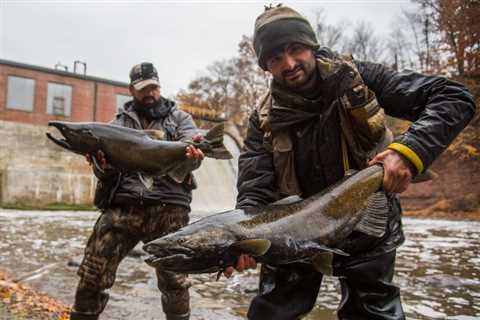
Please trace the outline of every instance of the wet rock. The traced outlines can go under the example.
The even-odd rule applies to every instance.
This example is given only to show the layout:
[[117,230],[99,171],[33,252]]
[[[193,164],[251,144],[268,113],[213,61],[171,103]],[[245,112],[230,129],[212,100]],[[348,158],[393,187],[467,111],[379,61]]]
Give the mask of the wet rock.
[[67,262],[67,266],[70,267],[79,267],[81,263],[81,258],[79,257],[75,257],[77,258],[73,258]]

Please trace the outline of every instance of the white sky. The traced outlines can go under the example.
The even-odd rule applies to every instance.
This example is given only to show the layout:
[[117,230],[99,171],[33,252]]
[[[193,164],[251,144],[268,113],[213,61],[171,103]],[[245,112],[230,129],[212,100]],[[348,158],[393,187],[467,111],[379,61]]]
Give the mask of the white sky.
[[[159,71],[163,96],[173,96],[182,88],[186,88],[191,79],[205,72],[207,66],[216,60],[225,59],[235,56],[242,34],[252,35],[255,19],[270,1],[80,1],[44,1],[0,0],[0,58],[52,68],[59,62],[69,67],[73,72],[73,61],[78,60],[86,62],[88,75],[128,82],[128,74],[132,65],[144,61],[152,61]],[[372,1],[360,0],[340,1],[286,1],[281,3],[292,7],[314,21],[316,9],[324,8],[327,23],[332,24],[345,19],[353,23],[363,20],[370,22],[379,35],[387,33],[392,23],[404,7],[410,9],[414,6],[407,0],[394,0]]]

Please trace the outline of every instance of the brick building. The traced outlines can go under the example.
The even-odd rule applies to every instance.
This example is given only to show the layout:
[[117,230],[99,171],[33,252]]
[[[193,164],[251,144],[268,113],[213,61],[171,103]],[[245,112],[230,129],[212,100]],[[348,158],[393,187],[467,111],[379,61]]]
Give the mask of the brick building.
[[[44,136],[50,129],[46,126],[50,120],[57,120],[77,122],[86,121],[108,122],[112,119],[118,108],[130,99],[128,84],[70,72],[13,62],[0,59],[0,137],[0,207],[47,207],[51,205],[91,205],[96,182],[84,157],[69,152],[55,145]],[[224,210],[233,206],[236,192],[234,187],[236,159],[229,161],[217,161],[207,158],[202,166],[195,174],[201,186],[194,196],[193,207],[197,209],[206,209],[219,204],[219,193]],[[186,106],[180,107],[193,115],[199,127],[208,128],[216,122],[224,120],[213,111]],[[234,154],[238,154],[241,139],[235,126],[227,121],[225,142]]]
[[46,125],[50,120],[81,121],[94,121],[107,122],[111,120],[118,107],[131,99],[128,88],[128,83],[119,82],[60,70],[47,68],[10,61],[0,59],[0,120],[18,122],[37,125]]

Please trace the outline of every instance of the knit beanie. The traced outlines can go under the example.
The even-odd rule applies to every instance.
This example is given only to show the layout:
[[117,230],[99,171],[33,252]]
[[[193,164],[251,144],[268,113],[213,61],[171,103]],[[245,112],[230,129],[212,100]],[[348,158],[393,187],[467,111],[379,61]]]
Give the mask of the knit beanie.
[[254,32],[253,43],[254,49],[258,59],[258,64],[263,70],[267,69],[266,64],[266,60],[276,49],[281,48],[290,43],[294,42],[303,44],[310,47],[315,50],[319,48],[315,33],[307,19],[291,8],[282,6],[275,7],[267,7],[265,11],[256,19]]

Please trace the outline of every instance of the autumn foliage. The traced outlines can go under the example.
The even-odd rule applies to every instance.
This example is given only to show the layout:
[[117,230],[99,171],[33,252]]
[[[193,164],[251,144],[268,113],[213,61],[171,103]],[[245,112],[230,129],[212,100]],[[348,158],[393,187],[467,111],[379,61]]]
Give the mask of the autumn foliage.
[[[0,306],[5,305],[9,313],[16,315],[15,319],[54,320],[65,320],[69,319],[69,307],[44,294],[36,292],[30,288],[21,284],[17,283],[7,274],[0,271]],[[2,315],[0,309],[0,317]]]

